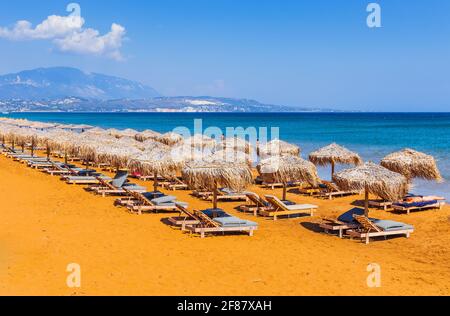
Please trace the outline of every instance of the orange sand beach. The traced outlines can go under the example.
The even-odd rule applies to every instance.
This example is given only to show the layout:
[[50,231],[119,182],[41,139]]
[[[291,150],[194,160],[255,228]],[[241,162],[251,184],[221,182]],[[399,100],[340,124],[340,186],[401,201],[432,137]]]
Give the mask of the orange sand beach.
[[[260,226],[253,237],[246,235],[219,235],[202,239],[169,226],[163,221],[169,214],[146,214],[141,216],[130,214],[126,209],[113,207],[114,197],[102,198],[84,191],[82,186],[67,185],[56,177],[52,177],[0,155],[0,295],[223,295],[450,295],[450,209],[447,205],[443,210],[418,212],[406,216],[374,209],[370,216],[413,224],[416,230],[409,239],[403,238],[378,239],[366,245],[356,240],[342,239],[319,232],[315,224],[319,218],[336,216],[351,208],[351,204],[362,197],[349,197],[328,201],[290,193],[287,198],[296,202],[317,204],[319,208],[316,216],[274,221],[237,212],[234,208],[243,203],[220,203],[219,207],[234,215],[257,222]],[[67,265],[75,262],[81,266],[81,288],[73,289],[66,286]],[[190,196],[190,191],[178,191],[169,193],[177,196],[178,200],[188,202],[191,210],[208,208],[211,204]],[[369,288],[366,281],[369,274],[366,269],[372,262],[381,266],[381,288]],[[261,194],[281,194],[281,189],[272,191],[255,186],[248,189]],[[152,182],[132,181],[151,189]]]

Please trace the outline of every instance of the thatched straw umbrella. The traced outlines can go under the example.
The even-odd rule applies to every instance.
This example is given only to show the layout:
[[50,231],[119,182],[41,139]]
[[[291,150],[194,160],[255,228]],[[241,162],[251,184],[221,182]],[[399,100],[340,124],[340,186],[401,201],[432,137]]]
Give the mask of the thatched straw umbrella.
[[207,136],[199,134],[197,134],[189,138],[183,140],[183,144],[184,144],[193,148],[203,149],[204,148],[208,148],[212,149],[213,148],[217,145],[215,140]]
[[105,130],[101,128],[97,127],[89,129],[84,133],[88,134],[95,135],[108,135],[108,132]]
[[221,162],[239,164],[245,164],[249,166],[250,167],[252,166],[252,162],[251,155],[248,153],[236,149],[234,150],[226,149],[224,150],[220,150],[212,152],[211,153],[210,155],[205,156],[205,161],[210,162]]
[[161,135],[161,134],[152,130],[146,130],[135,135],[136,139],[137,140],[143,142],[146,140],[156,140],[163,135]]
[[182,176],[185,182],[193,189],[205,189],[213,192],[213,208],[217,210],[217,191],[219,186],[226,187],[238,191],[242,190],[252,183],[252,174],[250,169],[247,165],[243,165],[227,163],[217,163],[193,162],[187,165],[182,171]]
[[228,137],[219,142],[216,147],[217,150],[229,150],[245,152],[245,153],[250,154],[252,150],[252,146],[250,143],[243,139],[238,137]]
[[405,149],[391,154],[382,159],[381,165],[390,170],[402,174],[410,181],[414,178],[420,178],[428,180],[443,181],[435,160],[433,156],[410,149]]
[[283,183],[283,200],[286,200],[287,190],[287,183],[293,181],[300,181],[305,182],[316,188],[320,182],[315,165],[314,164],[299,157],[293,156],[275,156],[262,160],[257,167],[258,171],[266,182],[273,183]]
[[272,156],[299,156],[301,151],[300,147],[297,146],[278,139],[276,139],[264,144],[260,144],[258,147],[258,155],[263,158],[266,158]]
[[137,155],[130,160],[129,165],[129,169],[133,172],[139,173],[143,175],[154,175],[154,191],[156,192],[158,188],[158,175],[168,176],[170,177],[175,175],[184,165],[184,160],[177,157],[173,155],[170,151],[155,148],[155,149],[142,152],[140,155]]
[[356,153],[351,151],[346,148],[334,143],[313,152],[309,156],[309,160],[315,164],[321,166],[331,165],[331,177],[333,177],[335,170],[335,164],[349,164],[358,165],[362,164],[362,160],[360,156]]
[[334,182],[343,190],[356,191],[365,191],[365,214],[368,215],[369,209],[369,193],[373,194],[387,200],[394,201],[399,200],[407,194],[408,190],[408,181],[403,175],[389,170],[379,165],[369,162],[357,167],[345,170],[334,175],[333,178]]
[[170,132],[166,133],[157,138],[158,141],[169,146],[173,146],[183,141],[183,137],[179,134],[173,132]]

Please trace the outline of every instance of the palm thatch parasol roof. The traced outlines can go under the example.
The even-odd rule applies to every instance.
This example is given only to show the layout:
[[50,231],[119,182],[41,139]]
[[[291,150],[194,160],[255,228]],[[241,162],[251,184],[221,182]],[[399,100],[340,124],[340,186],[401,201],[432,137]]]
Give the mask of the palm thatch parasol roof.
[[183,137],[179,134],[173,132],[169,132],[167,133],[166,133],[157,138],[158,141],[169,146],[172,146],[177,144],[183,141]]
[[182,170],[182,174],[183,178],[190,187],[196,189],[216,190],[217,186],[226,187],[238,191],[242,190],[252,183],[252,174],[250,168],[246,165],[221,162],[210,163],[202,162],[193,162],[186,165]]
[[434,157],[430,155],[410,149],[405,149],[391,154],[382,159],[381,165],[390,170],[404,175],[404,176],[410,180],[414,178],[420,178],[430,180],[442,181],[442,178]]
[[117,134],[118,137],[123,138],[121,137],[126,137],[135,139],[137,134],[139,133],[139,132],[133,129],[127,129],[123,130],[120,130]]
[[258,155],[263,158],[273,156],[287,156],[285,155],[299,156],[301,151],[300,147],[297,146],[278,139],[276,139],[264,144],[260,144],[258,148]]
[[135,136],[137,140],[143,142],[147,140],[156,140],[163,135],[155,131],[151,130],[146,130],[142,132],[140,132]]
[[155,149],[145,151],[140,154],[134,156],[129,162],[128,166],[131,172],[135,172],[145,176],[154,176],[154,190],[157,191],[158,184],[157,181],[157,176],[160,175],[170,178],[175,176],[177,172],[181,170],[184,165],[184,160],[176,155],[173,155],[171,151],[167,150],[162,150],[159,148],[153,148]]
[[309,156],[309,160],[315,164],[321,166],[332,165],[331,175],[333,176],[335,169],[335,164],[349,164],[358,165],[362,164],[362,160],[360,156],[356,153],[351,151],[346,148],[334,143],[313,152]]
[[333,163],[347,164],[360,165],[362,161],[361,157],[356,153],[351,151],[346,148],[335,143],[334,143],[313,152],[309,156],[309,160],[317,165],[324,166],[329,165]]
[[252,146],[250,143],[243,139],[238,137],[228,137],[217,144],[216,149],[217,150],[232,150],[244,152],[248,154],[250,154],[252,150]]
[[223,162],[227,163],[240,164],[245,164],[251,167],[252,165],[252,158],[250,154],[236,149],[232,150],[233,149],[226,149],[224,150],[220,150],[212,152],[211,154],[205,157],[205,161],[212,162],[222,163]]
[[320,182],[317,172],[316,166],[310,162],[295,156],[274,156],[260,161],[257,168],[263,178],[267,182],[272,182],[287,183],[293,181],[300,181],[308,183],[312,186],[317,187]]
[[408,181],[403,175],[389,170],[379,165],[369,162],[364,164],[338,173],[333,176],[333,180],[342,190],[355,191],[360,191],[365,190],[365,202],[366,216],[368,213],[368,203],[369,193],[373,194],[383,199],[391,201],[395,201],[399,200],[405,196],[409,190]]
[[316,166],[312,163],[296,156],[274,156],[262,160],[257,167],[258,172],[260,173],[264,181],[268,183],[283,183],[283,200],[286,200],[286,193],[287,183],[294,181],[299,181],[307,183],[316,188],[320,182],[317,172]]
[[217,192],[218,186],[229,188],[238,192],[243,190],[252,183],[252,176],[251,169],[246,165],[230,163],[221,163],[191,162],[182,169],[182,176],[186,183],[193,189],[208,190],[213,192],[213,208],[217,210]]
[[183,140],[183,144],[185,144],[194,148],[214,148],[216,145],[216,141],[213,139],[205,135],[199,134],[197,134],[189,138]]
[[87,134],[98,135],[108,135],[108,132],[105,130],[101,128],[97,127],[90,129],[86,131]]

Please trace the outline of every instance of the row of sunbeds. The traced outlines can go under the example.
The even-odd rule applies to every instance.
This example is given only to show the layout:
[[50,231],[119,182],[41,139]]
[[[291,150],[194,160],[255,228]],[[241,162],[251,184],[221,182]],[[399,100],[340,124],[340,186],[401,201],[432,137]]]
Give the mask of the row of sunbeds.
[[416,211],[434,209],[442,209],[445,204],[445,198],[436,196],[428,197],[409,194],[400,201],[395,202],[391,201],[381,200],[375,200],[369,201],[369,205],[374,208],[377,208],[385,210],[391,209],[395,211],[405,212],[409,215],[412,211]]
[[[32,168],[36,169],[53,176],[60,176],[60,179],[69,184],[87,185],[85,190],[103,196],[120,196],[115,202],[115,206],[123,206],[132,212],[138,214],[145,212],[180,212],[180,208],[186,214],[192,214],[195,219],[187,223],[183,222],[183,230],[188,230],[194,233],[198,233],[203,238],[207,234],[213,233],[238,232],[245,232],[252,236],[254,231],[258,228],[257,224],[253,222],[239,219],[226,213],[222,210],[218,210],[215,213],[210,210],[189,212],[188,208],[188,204],[177,200],[175,196],[168,196],[161,192],[147,192],[146,188],[139,186],[128,181],[128,172],[124,171],[118,171],[113,179],[92,169],[88,169],[78,168],[74,165],[64,163],[46,158],[15,151],[5,147],[4,155],[8,157],[25,164]],[[174,222],[169,219],[169,222]]]
[[[78,168],[74,165],[53,161],[46,158],[30,156],[24,153],[7,151],[5,155],[29,166],[51,175],[60,175],[61,179],[71,184],[87,184],[86,190],[102,196],[110,195],[115,196],[123,196],[116,200],[115,205],[125,207],[134,213],[141,214],[145,212],[179,212],[180,216],[167,219],[172,225],[179,226],[182,230],[197,233],[202,237],[209,233],[246,232],[251,236],[258,227],[257,223],[240,219],[229,214],[221,209],[189,212],[187,204],[176,200],[175,196],[168,196],[160,192],[149,192],[144,188],[128,182],[128,172],[118,172],[114,178],[103,175],[93,170]],[[409,237],[414,230],[412,226],[406,224],[369,218],[365,217],[363,209],[353,209],[336,219],[324,218],[318,225],[327,232],[337,232],[340,237],[359,238],[367,243],[371,237],[402,235]],[[263,198],[252,192],[236,193],[226,189],[221,189],[219,196],[231,196],[232,200],[241,199],[251,202],[238,208],[244,212],[251,212],[257,216],[272,217],[275,221],[280,217],[306,214],[312,216],[318,208],[316,205],[306,204],[299,205],[288,201],[283,201],[272,195],[267,195]],[[198,194],[205,199],[211,199],[212,193]]]
[[358,238],[368,244],[371,238],[376,237],[400,236],[403,235],[408,239],[414,231],[414,227],[410,225],[398,222],[387,220],[382,220],[366,217],[364,209],[354,208],[341,215],[337,219],[327,218],[323,218],[319,223],[319,227],[323,229],[326,233],[337,233],[341,239],[345,235],[351,238]]

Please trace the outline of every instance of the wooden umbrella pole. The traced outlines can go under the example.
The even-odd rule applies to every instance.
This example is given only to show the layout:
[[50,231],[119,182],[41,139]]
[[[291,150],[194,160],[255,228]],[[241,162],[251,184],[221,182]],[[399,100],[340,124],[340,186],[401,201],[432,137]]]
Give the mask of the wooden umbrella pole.
[[64,155],[64,160],[66,166],[68,164],[68,160],[67,153],[66,151]]
[[46,149],[47,160],[50,160],[50,146],[49,148],[48,143]]
[[369,213],[369,190],[367,185],[366,184],[365,191],[365,199],[364,203],[365,209],[365,216],[368,217]]
[[331,181],[334,181],[332,180],[335,173],[335,164],[333,160],[331,163]]
[[217,197],[217,183],[215,180],[214,184],[213,195],[213,209],[217,209],[218,208]]
[[14,152],[15,148],[15,143],[13,139],[12,144],[12,149]]
[[31,155],[33,158],[34,154],[34,142],[35,144],[34,139],[32,139],[31,144]]
[[157,192],[158,190],[158,172],[155,171],[154,174],[154,192]]
[[285,201],[287,200],[287,184],[285,183],[283,183],[283,195],[282,200]]

